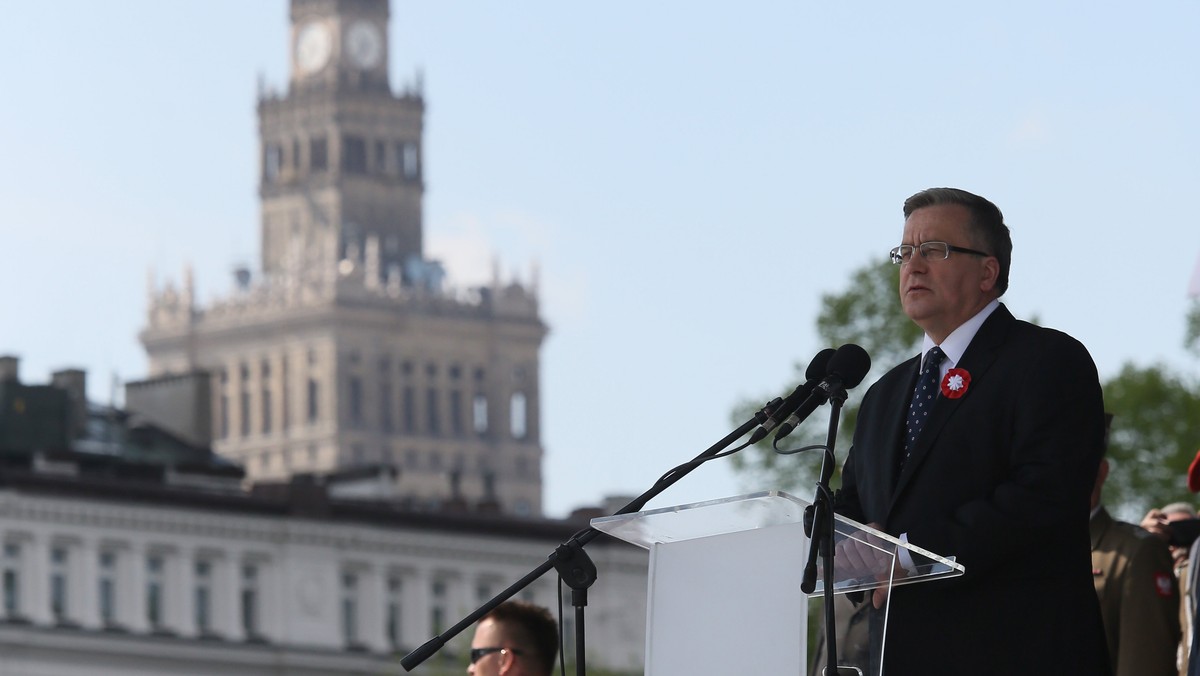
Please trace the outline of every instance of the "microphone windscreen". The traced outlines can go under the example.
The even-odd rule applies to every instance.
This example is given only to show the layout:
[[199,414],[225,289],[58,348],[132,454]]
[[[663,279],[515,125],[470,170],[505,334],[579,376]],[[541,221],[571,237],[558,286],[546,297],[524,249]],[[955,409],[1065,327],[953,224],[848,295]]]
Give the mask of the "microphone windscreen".
[[839,376],[845,389],[850,389],[858,385],[865,377],[871,366],[871,360],[865,349],[855,344],[845,344],[838,348],[830,360],[828,366],[828,374]]
[[806,380],[811,381],[823,379],[829,372],[829,365],[832,358],[836,351],[831,348],[825,348],[817,353],[813,358],[806,369],[805,376]]

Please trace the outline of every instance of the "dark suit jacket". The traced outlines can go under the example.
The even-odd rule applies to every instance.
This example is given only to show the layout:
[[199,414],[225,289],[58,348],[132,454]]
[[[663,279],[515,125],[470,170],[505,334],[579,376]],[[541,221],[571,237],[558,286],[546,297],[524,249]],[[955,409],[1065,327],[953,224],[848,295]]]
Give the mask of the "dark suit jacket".
[[1002,304],[983,324],[957,366],[969,372],[971,380],[963,397],[953,400],[939,395],[908,461],[897,477],[902,431],[921,358],[914,358],[889,371],[865,394],[836,500],[836,511],[864,523],[876,522],[893,535],[907,534],[909,542],[942,555],[956,557],[967,573],[959,578],[897,587],[890,598],[885,663],[887,676],[912,674],[1085,675],[1110,673],[1099,609],[1090,574],[1089,499],[1100,457],[1104,424],[1102,396],[1095,366],[1083,345],[1065,334],[1016,320]]

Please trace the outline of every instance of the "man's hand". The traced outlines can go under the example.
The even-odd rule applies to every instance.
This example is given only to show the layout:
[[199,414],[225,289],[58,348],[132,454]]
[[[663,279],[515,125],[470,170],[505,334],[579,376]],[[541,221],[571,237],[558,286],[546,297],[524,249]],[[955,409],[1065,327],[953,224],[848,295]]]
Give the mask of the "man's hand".
[[1165,542],[1169,542],[1171,534],[1171,528],[1168,520],[1165,514],[1158,509],[1151,509],[1143,519],[1140,525],[1144,529],[1157,536]]
[[[853,537],[844,539],[837,543],[835,554],[836,568],[843,579],[871,578],[883,583],[889,579],[889,574],[895,578],[902,577],[907,573],[900,564],[892,543],[866,531],[860,531]],[[876,588],[871,595],[874,608],[882,608],[886,602],[888,594],[888,586]],[[881,530],[881,525],[873,523],[867,525],[877,530]]]

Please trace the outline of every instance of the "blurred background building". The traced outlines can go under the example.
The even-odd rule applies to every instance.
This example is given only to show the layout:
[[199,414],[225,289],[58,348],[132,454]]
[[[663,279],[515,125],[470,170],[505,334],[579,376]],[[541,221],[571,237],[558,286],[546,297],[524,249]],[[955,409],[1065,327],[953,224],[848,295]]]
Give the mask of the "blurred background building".
[[422,216],[424,103],[419,81],[393,94],[388,71],[388,3],[384,0],[292,0],[291,78],[283,95],[263,89],[258,102],[261,161],[261,271],[239,270],[232,295],[199,306],[189,272],[180,284],[152,285],[142,342],[148,355],[150,378],[207,373],[210,382],[188,381],[211,397],[212,441],[215,452],[244,466],[250,479],[282,479],[299,472],[330,472],[376,463],[403,468],[397,490],[432,504],[451,499],[485,504],[509,514],[536,515],[542,512],[539,373],[539,348],[548,329],[539,315],[535,281],[502,283],[465,290],[448,288],[440,264],[424,257]]
[[[564,520],[542,518],[539,349],[548,329],[539,315],[536,278],[454,290],[422,247],[424,101],[419,80],[394,94],[388,77],[388,0],[291,0],[291,76],[284,95],[262,88],[258,100],[261,159],[261,270],[238,269],[230,295],[201,305],[187,270],[179,283],[150,281],[147,324],[139,336],[150,360],[147,379],[126,384],[123,409],[86,401],[86,373],[68,368],[43,385],[21,383],[17,357],[0,357],[0,674],[397,674],[397,656],[426,642],[539,564],[600,510],[584,511]],[[639,673],[644,652],[646,552],[602,537],[587,548],[601,575],[589,597],[588,664]],[[460,673],[469,631],[415,673]],[[521,597],[554,608],[560,596],[552,574],[522,592]]]

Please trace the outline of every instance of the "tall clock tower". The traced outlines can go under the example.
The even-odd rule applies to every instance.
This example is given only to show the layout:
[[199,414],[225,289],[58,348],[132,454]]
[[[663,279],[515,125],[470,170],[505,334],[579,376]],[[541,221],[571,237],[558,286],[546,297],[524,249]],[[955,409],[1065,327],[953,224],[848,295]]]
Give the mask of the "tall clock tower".
[[539,315],[536,281],[500,280],[476,288],[452,288],[436,262],[423,258],[422,228],[424,103],[419,85],[394,93],[388,81],[388,0],[291,0],[289,44],[291,70],[285,93],[262,92],[259,97],[261,229],[261,275],[242,274],[232,294],[201,306],[189,275],[181,287],[151,288],[147,326],[141,335],[155,382],[205,371],[210,392],[213,450],[245,467],[251,480],[277,480],[299,473],[356,472],[379,464],[395,469],[395,498],[419,505],[447,505],[536,515],[541,509],[540,377],[539,348],[548,330]]
[[390,89],[388,67],[388,5],[386,0],[291,0],[291,73],[286,97],[263,97],[258,106],[262,158],[260,179],[262,246],[262,271],[269,275],[284,271],[290,258],[303,248],[306,264],[356,257],[372,239],[380,248],[380,275],[413,283],[413,263],[422,256],[421,216],[423,189],[421,144],[424,106],[419,90],[395,95]]

